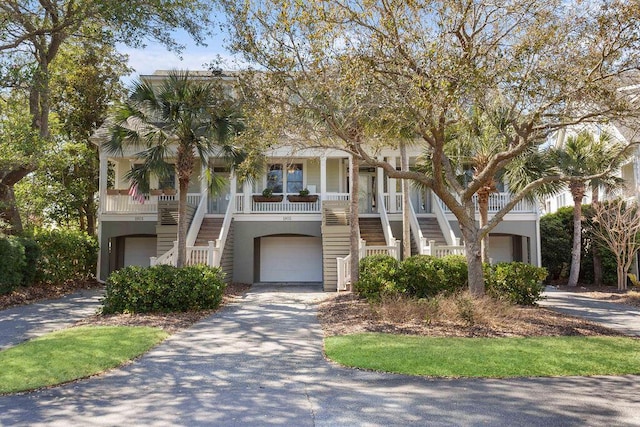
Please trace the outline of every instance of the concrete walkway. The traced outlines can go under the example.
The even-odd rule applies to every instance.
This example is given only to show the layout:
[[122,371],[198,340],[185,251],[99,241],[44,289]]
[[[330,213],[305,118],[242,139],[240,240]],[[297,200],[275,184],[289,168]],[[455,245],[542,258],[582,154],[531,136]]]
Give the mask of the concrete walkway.
[[614,377],[450,380],[421,378],[344,369],[326,361],[322,354],[322,332],[316,316],[316,303],[327,296],[318,287],[253,287],[242,302],[227,306],[211,317],[173,336],[134,363],[101,376],[54,388],[18,395],[0,396],[0,425],[61,426],[179,425],[192,426],[223,425],[366,426],[415,425],[444,426],[531,426],[640,425],[640,378],[636,376]]
[[548,286],[544,294],[545,298],[538,305],[545,307],[567,314],[584,318],[590,321],[599,323],[605,326],[622,332],[628,335],[633,336],[640,337],[640,309],[629,305],[618,304],[604,300],[599,300],[577,293],[559,291]]
[[100,306],[100,301],[104,293],[100,288],[81,291],[55,300],[47,300],[28,305],[20,306],[0,311],[0,350],[27,340],[71,325],[80,320],[96,313]]

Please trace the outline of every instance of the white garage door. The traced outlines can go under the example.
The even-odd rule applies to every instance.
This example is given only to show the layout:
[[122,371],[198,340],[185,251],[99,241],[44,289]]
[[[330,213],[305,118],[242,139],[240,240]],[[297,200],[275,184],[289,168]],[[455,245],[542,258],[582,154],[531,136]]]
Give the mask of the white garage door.
[[150,265],[150,257],[156,256],[156,237],[129,237],[125,239],[124,267],[133,265],[147,267]]
[[512,236],[490,236],[489,241],[489,256],[494,264],[502,262],[513,262],[513,241]]
[[262,237],[260,243],[260,281],[265,282],[322,282],[322,248],[321,237],[299,237]]

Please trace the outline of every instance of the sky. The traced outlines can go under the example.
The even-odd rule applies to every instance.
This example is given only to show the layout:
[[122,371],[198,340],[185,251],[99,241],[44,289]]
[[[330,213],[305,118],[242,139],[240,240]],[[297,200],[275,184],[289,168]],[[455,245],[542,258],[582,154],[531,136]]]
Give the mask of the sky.
[[224,62],[224,69],[233,69],[233,58],[224,47],[224,36],[220,34],[214,35],[206,41],[207,47],[197,46],[193,40],[183,32],[176,32],[175,37],[178,42],[186,46],[181,55],[169,51],[161,44],[154,42],[147,42],[145,48],[134,49],[123,45],[118,45],[118,51],[129,56],[129,66],[133,68],[134,72],[123,80],[129,82],[140,75],[152,74],[156,70],[168,70],[172,69],[189,70],[207,70],[206,64],[211,63],[219,55]]

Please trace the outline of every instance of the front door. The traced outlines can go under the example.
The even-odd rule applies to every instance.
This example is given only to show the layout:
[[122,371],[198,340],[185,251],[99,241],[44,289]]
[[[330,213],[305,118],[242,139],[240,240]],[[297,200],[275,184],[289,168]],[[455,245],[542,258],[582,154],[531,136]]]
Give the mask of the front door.
[[208,200],[208,214],[224,214],[226,211],[231,198],[230,183],[229,181],[230,177],[228,170],[218,171],[215,167],[216,171],[214,171],[216,179],[221,177],[227,183],[220,190],[214,193],[210,192]]
[[359,176],[359,213],[377,213],[376,194],[376,179],[375,172],[366,172],[361,170]]

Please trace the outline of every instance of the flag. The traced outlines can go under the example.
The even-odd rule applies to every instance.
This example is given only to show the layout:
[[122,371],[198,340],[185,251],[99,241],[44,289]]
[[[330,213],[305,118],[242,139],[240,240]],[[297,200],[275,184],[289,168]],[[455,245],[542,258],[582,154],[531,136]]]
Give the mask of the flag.
[[130,188],[129,190],[129,194],[133,199],[141,204],[144,204],[145,200],[145,199],[144,195],[138,192],[138,185],[135,183],[133,183]]

